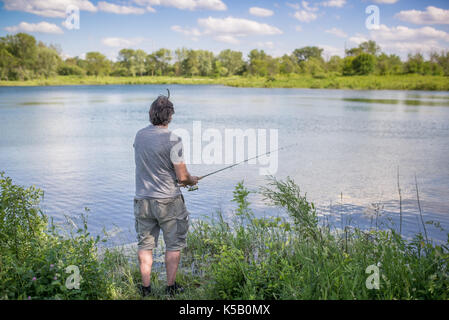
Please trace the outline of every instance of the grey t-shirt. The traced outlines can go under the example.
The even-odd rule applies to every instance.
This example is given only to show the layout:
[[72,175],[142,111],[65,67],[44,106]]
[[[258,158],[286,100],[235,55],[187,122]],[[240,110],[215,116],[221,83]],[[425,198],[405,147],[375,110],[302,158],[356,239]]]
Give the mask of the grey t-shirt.
[[181,194],[181,190],[177,185],[175,172],[173,163],[183,162],[182,153],[182,143],[181,138],[175,135],[167,129],[150,125],[142,129],[137,132],[134,143],[135,163],[136,167],[135,176],[136,190],[135,199],[154,198],[168,198],[175,197]]

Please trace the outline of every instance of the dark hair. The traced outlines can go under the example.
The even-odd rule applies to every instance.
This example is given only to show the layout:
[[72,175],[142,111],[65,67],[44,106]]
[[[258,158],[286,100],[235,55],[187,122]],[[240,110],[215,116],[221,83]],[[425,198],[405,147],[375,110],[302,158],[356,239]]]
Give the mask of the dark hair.
[[154,125],[168,125],[171,119],[171,116],[175,113],[174,108],[172,102],[170,102],[168,97],[164,96],[159,96],[152,104],[150,108],[149,113],[150,122]]

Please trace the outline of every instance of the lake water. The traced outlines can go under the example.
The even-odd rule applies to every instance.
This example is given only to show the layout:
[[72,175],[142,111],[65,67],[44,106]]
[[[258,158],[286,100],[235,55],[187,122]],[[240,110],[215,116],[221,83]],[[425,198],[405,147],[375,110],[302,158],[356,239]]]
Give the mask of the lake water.
[[[421,230],[414,178],[416,173],[424,219],[439,221],[444,229],[449,230],[449,92],[385,91],[236,88],[204,85],[199,86],[169,85],[176,111],[170,128],[182,128],[192,131],[193,121],[201,121],[203,129],[248,128],[278,129],[279,146],[297,143],[294,147],[279,152],[277,178],[291,176],[318,208],[320,215],[334,222],[369,227],[372,223],[373,208],[380,204],[382,221],[399,224],[397,172],[399,166],[404,216],[403,229],[408,236]],[[85,207],[90,208],[89,225],[94,235],[104,228],[113,233],[115,242],[132,242],[135,238],[133,214],[134,170],[133,140],[137,130],[148,125],[148,108],[157,95],[166,93],[166,85],[124,85],[117,86],[16,87],[12,88],[0,87],[0,168],[17,183],[24,185],[34,184],[46,191],[42,208],[58,222],[64,221],[64,215],[75,216],[83,212]],[[235,206],[231,201],[234,186],[241,180],[253,191],[267,182],[256,165],[245,164],[201,180],[198,192],[183,192],[192,218],[203,218],[220,209],[228,216]],[[285,214],[265,205],[260,196],[251,194],[252,208],[257,216]],[[189,165],[192,174],[201,175],[222,167],[221,165]],[[445,240],[448,234],[428,225],[428,232],[434,240]]]

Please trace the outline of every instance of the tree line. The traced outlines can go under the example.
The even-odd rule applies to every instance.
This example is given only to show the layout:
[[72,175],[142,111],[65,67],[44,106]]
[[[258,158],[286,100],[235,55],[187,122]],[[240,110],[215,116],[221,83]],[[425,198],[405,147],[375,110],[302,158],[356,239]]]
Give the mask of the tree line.
[[24,33],[0,37],[0,80],[25,80],[39,78],[47,78],[58,75],[134,76],[179,76],[190,77],[194,76],[223,77],[236,75],[272,76],[294,74],[305,74],[317,77],[325,77],[329,75],[383,75],[398,74],[449,75],[449,51],[432,52],[427,60],[422,53],[410,53],[404,62],[398,55],[383,53],[375,41],[362,42],[359,46],[345,50],[345,57],[334,55],[327,60],[323,59],[323,49],[315,46],[309,46],[296,49],[290,54],[286,54],[281,57],[272,57],[263,50],[253,49],[245,58],[241,52],[228,49],[222,51],[217,55],[210,51],[180,48],[173,51],[165,48],[149,53],[143,50],[125,49],[120,50],[116,61],[112,61],[100,52],[88,52],[83,59],[79,57],[62,59],[59,47],[38,42],[32,35]]

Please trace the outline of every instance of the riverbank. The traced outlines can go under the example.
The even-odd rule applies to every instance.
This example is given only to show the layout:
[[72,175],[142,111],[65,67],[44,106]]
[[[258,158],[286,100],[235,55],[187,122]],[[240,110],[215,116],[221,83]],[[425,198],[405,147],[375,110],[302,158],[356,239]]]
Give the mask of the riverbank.
[[165,76],[119,77],[106,76],[102,77],[88,76],[59,76],[47,79],[38,79],[23,81],[0,81],[0,86],[53,86],[76,85],[122,85],[145,84],[178,84],[189,85],[212,84],[239,87],[272,88],[306,88],[339,89],[374,90],[418,90],[441,91],[449,91],[449,77],[441,76],[405,75],[377,76],[372,75],[368,76],[337,76],[324,74],[318,77],[314,77],[309,75],[296,75],[269,77],[251,77],[237,76],[213,78],[207,77],[169,77]]
[[[394,228],[362,230],[352,226],[337,227],[324,223],[319,223],[315,206],[306,199],[292,180],[274,180],[260,191],[269,203],[288,213],[288,218],[274,217],[255,218],[247,198],[249,191],[240,183],[235,187],[233,202],[237,205],[233,216],[226,220],[220,213],[213,217],[195,221],[191,224],[177,279],[187,290],[176,299],[269,299],[449,299],[449,241],[440,247],[419,232],[411,241],[406,241]],[[138,286],[140,279],[133,246],[98,249],[103,239],[91,237],[84,217],[79,226],[72,224],[72,230],[59,230],[53,225],[48,229],[48,218],[38,207],[43,193],[34,187],[26,188],[13,184],[11,179],[1,174],[0,179],[0,254],[0,298],[8,299],[139,299]],[[169,299],[164,292],[165,284],[163,264],[154,264],[152,276],[153,295],[147,299]],[[160,256],[164,248],[158,248]]]

